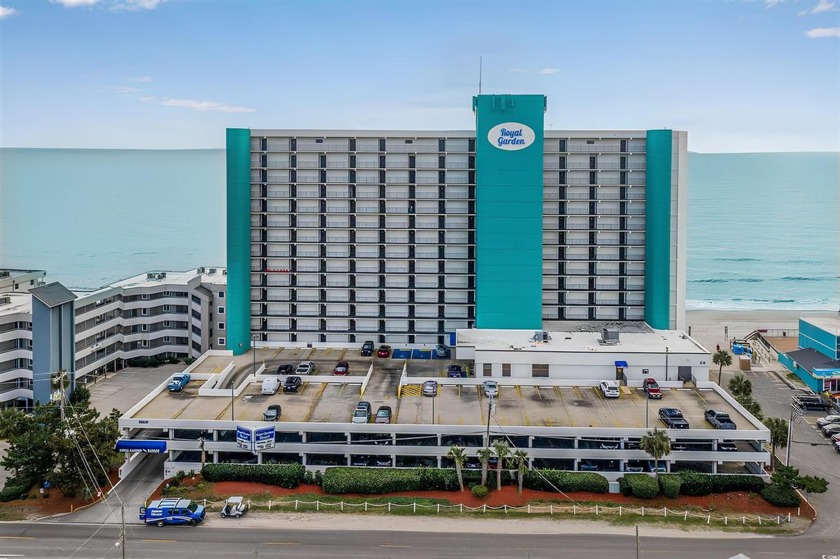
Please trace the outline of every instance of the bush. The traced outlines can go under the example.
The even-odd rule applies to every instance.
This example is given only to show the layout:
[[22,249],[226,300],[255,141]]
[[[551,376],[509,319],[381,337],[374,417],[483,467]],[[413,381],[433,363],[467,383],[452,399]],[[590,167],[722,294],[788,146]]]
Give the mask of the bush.
[[771,504],[780,507],[796,507],[800,505],[801,499],[796,491],[776,485],[767,485],[761,492],[762,497]]
[[659,485],[656,478],[649,476],[646,474],[631,474],[633,473],[624,475],[626,481],[630,486],[632,490],[632,495],[638,498],[647,499],[656,497],[659,493]]
[[595,472],[573,472],[558,470],[532,470],[525,472],[524,487],[531,489],[543,491],[557,491],[570,492],[581,491],[597,493],[607,493],[609,489],[609,483],[607,479]]
[[[463,470],[462,474],[465,486],[470,486],[479,485],[481,482],[481,477],[480,470]],[[511,471],[507,469],[502,469],[502,484],[506,485],[514,484],[518,482]],[[495,468],[490,468],[488,476],[488,484],[495,487],[496,479],[496,473]]]
[[304,478],[305,468],[302,464],[292,463],[290,464],[250,465],[232,464],[207,464],[202,471],[204,479],[211,482],[226,481],[249,481],[289,488],[296,488]]
[[188,357],[183,360],[184,364],[188,366],[195,362],[196,359],[191,357]]
[[483,485],[474,485],[471,490],[474,496],[478,498],[483,498],[489,493],[489,489]]
[[710,475],[711,493],[717,493],[733,491],[748,491],[757,493],[761,491],[765,488],[766,484],[762,478],[756,476],[746,475]]
[[307,469],[304,473],[303,479],[303,483],[308,484],[312,484],[313,482],[313,475],[311,471]]
[[6,480],[6,482],[2,490],[0,490],[0,502],[6,502],[23,498],[29,490],[31,486],[27,481],[12,477]]
[[415,491],[434,490],[455,491],[459,490],[458,480],[454,470],[425,468],[399,469],[336,467],[329,467],[323,475],[323,488],[325,493],[332,494],[354,493],[371,494],[379,494],[403,491]]
[[627,479],[623,477],[619,477],[617,480],[619,487],[620,492],[623,496],[628,497],[632,496],[633,491],[631,486]]
[[321,486],[323,485],[323,473],[319,470],[315,470],[314,474],[313,475],[313,481],[316,485]]
[[679,475],[675,474],[659,474],[658,478],[660,489],[665,496],[669,498],[676,499],[679,495],[682,481]]
[[681,479],[681,486],[680,490],[683,495],[694,496],[705,496],[712,493],[712,485],[711,478],[714,476],[692,471],[683,471],[678,474]]

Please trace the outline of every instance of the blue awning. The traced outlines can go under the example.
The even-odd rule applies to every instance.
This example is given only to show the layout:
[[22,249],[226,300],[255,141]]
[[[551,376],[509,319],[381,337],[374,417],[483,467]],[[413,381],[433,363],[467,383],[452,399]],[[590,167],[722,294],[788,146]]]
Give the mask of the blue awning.
[[618,367],[622,368],[626,368],[628,367],[628,363],[625,361],[615,361],[615,366]]
[[115,450],[119,452],[137,452],[158,453],[162,453],[166,451],[166,441],[154,441],[132,440],[121,440],[123,439],[117,441]]

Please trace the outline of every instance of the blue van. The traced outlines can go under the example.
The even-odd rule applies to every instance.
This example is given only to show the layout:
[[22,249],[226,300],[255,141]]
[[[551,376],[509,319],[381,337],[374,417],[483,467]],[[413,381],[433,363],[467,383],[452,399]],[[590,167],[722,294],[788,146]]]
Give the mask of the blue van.
[[194,501],[178,498],[166,498],[159,500],[153,501],[146,507],[140,507],[139,518],[147,525],[152,524],[161,527],[167,524],[188,524],[191,526],[195,526],[203,521],[205,517],[205,508]]

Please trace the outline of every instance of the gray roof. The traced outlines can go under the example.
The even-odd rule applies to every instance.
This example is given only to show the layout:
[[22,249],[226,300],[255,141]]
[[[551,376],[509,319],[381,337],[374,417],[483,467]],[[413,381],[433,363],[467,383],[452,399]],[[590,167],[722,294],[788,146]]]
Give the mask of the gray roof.
[[30,293],[36,298],[48,307],[51,308],[76,300],[77,296],[59,282],[53,282],[43,286],[31,289]]
[[806,348],[786,353],[787,355],[803,368],[813,373],[814,369],[840,369],[840,361],[831,358],[819,352],[812,348]]

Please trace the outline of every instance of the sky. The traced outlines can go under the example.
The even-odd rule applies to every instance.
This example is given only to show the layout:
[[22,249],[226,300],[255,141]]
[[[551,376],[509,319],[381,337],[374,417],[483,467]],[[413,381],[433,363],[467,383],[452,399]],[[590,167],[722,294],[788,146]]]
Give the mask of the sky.
[[840,151],[840,0],[694,1],[545,1],[335,0],[331,1],[207,0],[0,0],[0,147],[188,149],[223,148],[227,127],[408,130],[417,129],[474,130],[471,96],[482,93],[541,93],[548,97],[545,129],[565,130],[676,129],[689,131],[689,150],[704,153],[741,152]]

